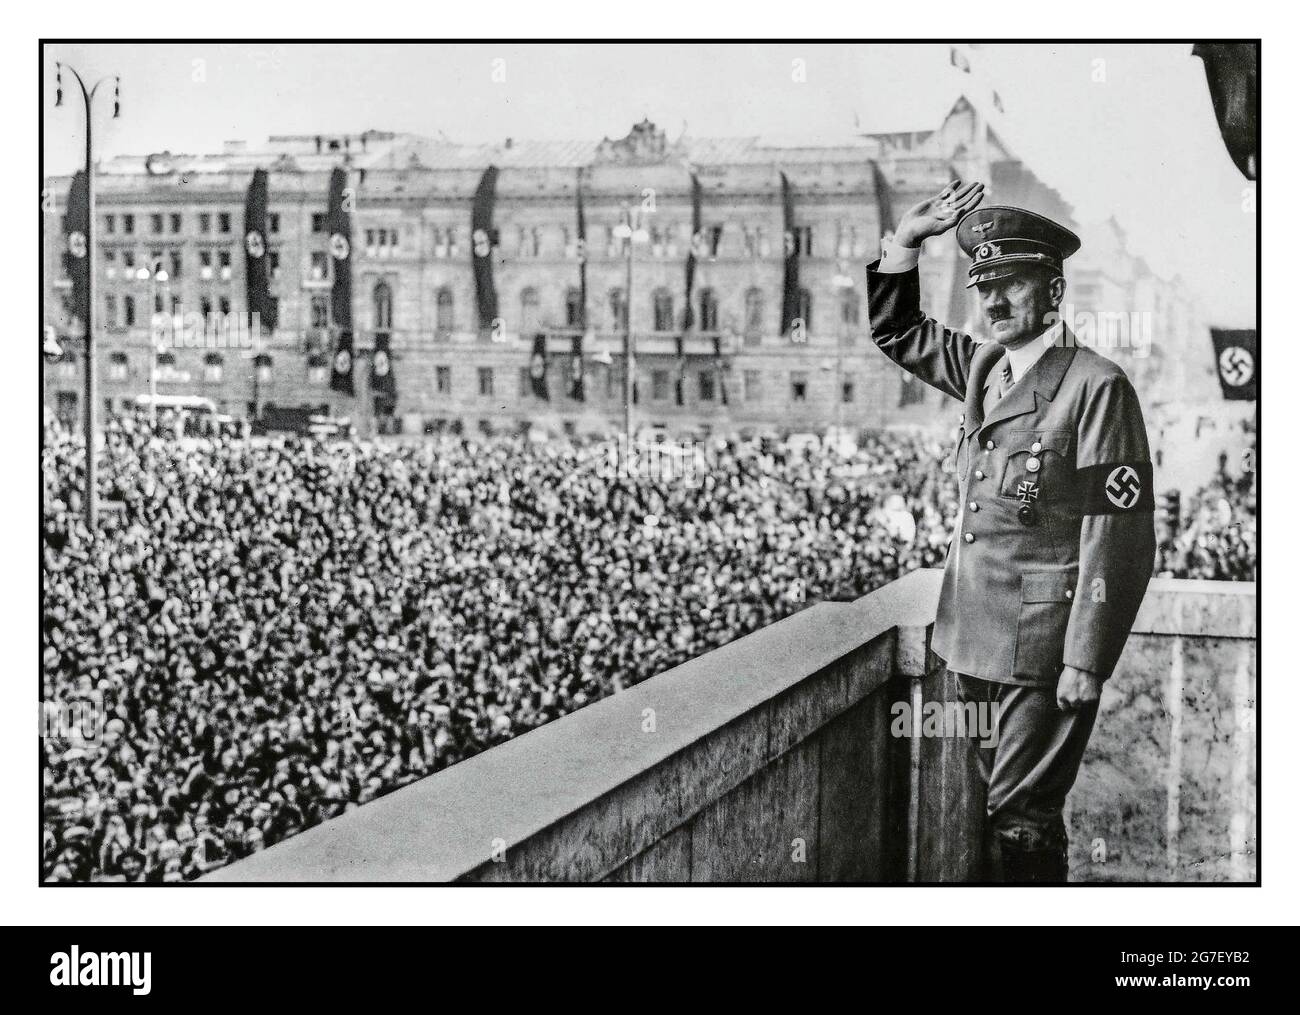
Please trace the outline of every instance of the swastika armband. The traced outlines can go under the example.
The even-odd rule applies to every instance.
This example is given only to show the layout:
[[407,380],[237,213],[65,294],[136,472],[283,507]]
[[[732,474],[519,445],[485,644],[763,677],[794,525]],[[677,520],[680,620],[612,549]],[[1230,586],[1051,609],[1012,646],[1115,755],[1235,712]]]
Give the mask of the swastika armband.
[[1153,473],[1151,461],[1140,462],[1099,464],[1078,469],[1076,475],[1077,486],[1082,498],[1081,510],[1082,514],[1123,514],[1154,511]]

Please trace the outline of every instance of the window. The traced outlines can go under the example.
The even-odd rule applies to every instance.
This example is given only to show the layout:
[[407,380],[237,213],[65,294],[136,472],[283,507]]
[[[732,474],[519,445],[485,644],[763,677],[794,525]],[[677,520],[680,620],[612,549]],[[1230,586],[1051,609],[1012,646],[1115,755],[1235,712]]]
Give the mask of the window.
[[203,316],[206,320],[213,312],[213,304],[211,296],[205,296],[200,297],[200,309]]
[[278,280],[280,276],[280,252],[277,250],[272,250],[267,253],[267,259],[269,275],[272,280]]
[[281,226],[281,218],[279,213],[268,213],[268,231],[272,234],[279,234]]
[[570,327],[583,327],[583,318],[582,296],[580,288],[572,287],[566,291],[566,325]]
[[259,384],[269,384],[273,379],[273,364],[272,357],[267,354],[259,354],[254,358],[255,370],[255,377]]
[[231,231],[231,215],[228,213],[218,213],[218,231],[223,234],[229,234]]
[[451,332],[454,327],[454,299],[451,290],[445,287],[438,291],[436,301],[436,328],[438,332],[445,334]]
[[324,385],[328,379],[327,360],[321,353],[314,353],[308,356],[307,365],[307,376],[309,384],[318,385]]
[[666,332],[674,330],[672,297],[667,289],[660,288],[653,293],[653,304],[654,330],[661,332]]
[[161,234],[164,230],[164,216],[160,213],[152,213],[150,216],[150,229],[152,234]]
[[710,227],[708,236],[709,252],[711,257],[718,257],[723,229],[721,225]]
[[669,378],[669,374],[667,370],[654,370],[651,375],[652,383],[652,399],[658,401],[665,400],[668,396]]
[[108,294],[105,298],[105,325],[110,328],[114,328],[118,326],[118,312],[116,295]]
[[529,368],[525,366],[519,369],[519,389],[518,393],[520,398],[526,398],[531,392],[531,377]]
[[134,296],[128,295],[123,297],[124,319],[124,326],[130,327],[135,326],[136,316]]
[[855,384],[853,378],[843,378],[841,384],[841,401],[845,404],[851,404],[854,400]]
[[743,397],[746,402],[757,402],[761,397],[762,391],[761,374],[758,370],[748,369],[743,372]]
[[703,370],[698,373],[698,391],[700,400],[706,402],[710,402],[714,400],[715,387],[715,376],[712,369]]
[[310,255],[310,265],[309,276],[312,280],[321,281],[328,278],[328,263],[329,259],[326,251],[312,251]]
[[812,328],[812,322],[811,315],[812,311],[811,294],[809,290],[802,287],[799,291],[798,309],[799,309],[798,317],[803,322],[805,334],[811,332]]
[[437,394],[450,394],[452,390],[451,373],[451,366],[437,366],[435,370],[435,389]]
[[323,294],[317,293],[312,295],[310,305],[311,327],[320,329],[329,327],[330,310],[328,297]]
[[177,250],[170,250],[168,255],[170,278],[174,281],[180,279],[182,274],[183,261],[181,251]]
[[520,332],[527,335],[537,331],[540,325],[539,302],[537,291],[531,287],[523,290],[520,297]]
[[326,230],[326,213],[317,212],[312,214],[311,219],[311,232],[314,234],[323,234]]
[[745,314],[744,323],[746,344],[758,344],[761,337],[763,322],[763,296],[761,290],[757,288],[750,288],[745,295]]
[[802,402],[806,401],[807,395],[807,376],[805,372],[801,371],[792,371],[790,375],[791,392],[791,400],[797,402]]
[[811,226],[800,226],[795,228],[795,253],[801,257],[809,257],[813,256],[813,234]]
[[855,327],[859,325],[860,317],[860,300],[857,292],[852,289],[844,289],[840,295],[841,324]]
[[480,396],[490,396],[493,394],[494,382],[494,375],[493,368],[489,367],[479,367],[477,372],[478,374],[478,389]]
[[170,213],[169,218],[170,234],[179,234],[182,230],[182,215],[179,213]]
[[207,234],[211,233],[211,224],[212,218],[210,213],[203,212],[198,214],[198,226],[200,234]]
[[229,249],[223,249],[218,251],[218,264],[222,271],[223,278],[228,278],[228,269],[230,269],[232,262],[231,253]]
[[718,319],[718,307],[716,294],[711,288],[701,290],[700,301],[699,329],[704,332],[715,332],[719,330]]
[[223,375],[223,359],[220,353],[210,352],[205,355],[203,376],[206,383],[221,383]]
[[116,233],[116,216],[112,214],[108,214],[104,216],[104,223],[105,233],[110,235]]
[[123,214],[122,219],[123,233],[127,235],[134,235],[134,214]]
[[126,380],[128,373],[128,358],[126,354],[122,352],[113,352],[110,357],[108,376],[111,381],[122,381]]
[[374,326],[376,330],[390,330],[392,326],[393,314],[392,293],[391,288],[387,282],[381,281],[375,285],[373,292],[373,306]]
[[614,330],[623,331],[627,329],[628,325],[627,308],[623,291],[619,289],[614,289],[609,291],[609,300],[610,312]]
[[219,307],[221,315],[228,315],[231,311],[231,303],[230,298],[226,296],[222,296],[219,300]]

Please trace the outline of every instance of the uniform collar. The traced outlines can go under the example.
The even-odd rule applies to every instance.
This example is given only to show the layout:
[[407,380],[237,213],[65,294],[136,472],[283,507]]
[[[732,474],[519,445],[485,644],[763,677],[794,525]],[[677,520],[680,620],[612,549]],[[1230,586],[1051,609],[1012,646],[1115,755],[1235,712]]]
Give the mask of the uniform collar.
[[[1041,351],[1025,374],[992,409],[980,424],[981,428],[1010,418],[1037,410],[1042,401],[1054,398],[1064,376],[1076,353],[1073,336],[1063,328],[1054,336],[1052,328],[1032,344],[1040,345]],[[985,379],[986,383],[991,382],[999,371],[1009,366],[1005,351],[1001,356],[991,355]]]
[[1007,350],[1007,357],[1010,366],[1012,381],[1019,382],[1049,348],[1063,344],[1064,322],[1059,319],[1054,325],[1037,338],[1016,349]]

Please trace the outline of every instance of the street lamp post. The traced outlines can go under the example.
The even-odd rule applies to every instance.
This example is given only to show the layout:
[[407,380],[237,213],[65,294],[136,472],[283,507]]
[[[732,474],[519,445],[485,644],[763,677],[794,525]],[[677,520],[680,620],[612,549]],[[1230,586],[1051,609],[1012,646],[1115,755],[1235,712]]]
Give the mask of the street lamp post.
[[629,443],[633,440],[635,375],[635,346],[632,330],[634,244],[648,241],[648,232],[641,222],[641,209],[625,204],[623,208],[623,220],[613,231],[614,236],[623,241],[626,273],[623,308],[624,315],[625,401],[625,430]]
[[[86,305],[81,309],[85,328],[84,355],[84,436],[86,460],[84,502],[84,515],[87,528],[92,535],[96,532],[97,512],[97,492],[95,438],[96,384],[94,354],[94,290],[96,278],[95,205],[92,104],[99,87],[111,78],[114,82],[114,119],[120,118],[120,76],[103,77],[89,89],[75,68],[68,64],[67,69],[71,73],[83,96],[85,120],[85,142],[84,169],[86,177],[88,218],[85,238],[87,269]],[[63,105],[62,77],[63,63],[56,63],[57,83],[55,107]]]

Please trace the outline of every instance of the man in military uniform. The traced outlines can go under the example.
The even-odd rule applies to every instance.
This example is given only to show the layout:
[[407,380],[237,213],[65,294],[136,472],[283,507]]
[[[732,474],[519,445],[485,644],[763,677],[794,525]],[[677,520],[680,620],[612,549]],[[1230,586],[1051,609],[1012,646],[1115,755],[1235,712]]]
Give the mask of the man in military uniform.
[[[1081,246],[1073,232],[1031,211],[981,205],[983,185],[956,182],[908,211],[868,272],[870,326],[875,344],[905,370],[965,404],[955,459],[961,508],[946,564],[932,648],[955,674],[960,700],[998,705],[997,744],[974,748],[987,795],[985,880],[1058,883],[1067,878],[1067,844],[1062,812],[1095,720],[1102,683],[1111,675],[1144,595],[1155,553],[1152,477],[1147,435],[1136,393],[1118,365],[1089,349],[1078,347],[1057,313],[1065,291],[1063,262]],[[990,338],[982,343],[923,314],[917,265],[922,241],[955,227],[960,248],[972,257],[968,287],[976,288]]]

